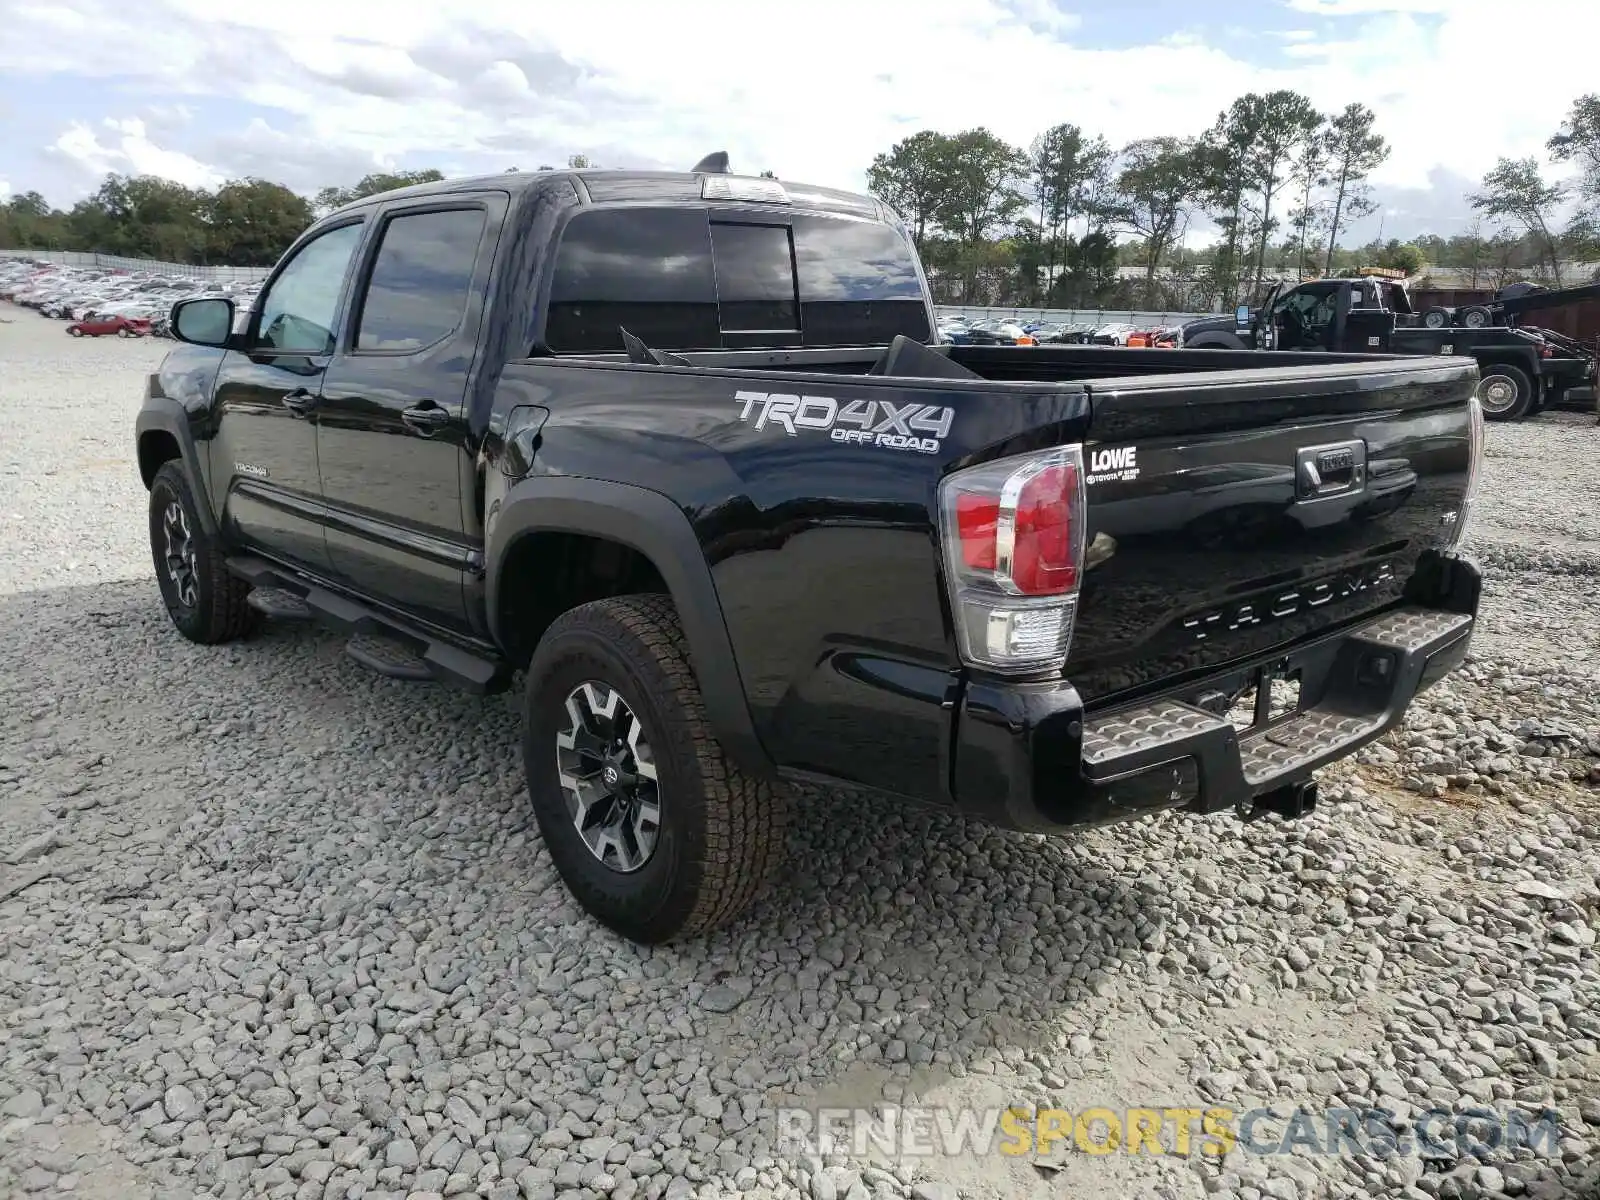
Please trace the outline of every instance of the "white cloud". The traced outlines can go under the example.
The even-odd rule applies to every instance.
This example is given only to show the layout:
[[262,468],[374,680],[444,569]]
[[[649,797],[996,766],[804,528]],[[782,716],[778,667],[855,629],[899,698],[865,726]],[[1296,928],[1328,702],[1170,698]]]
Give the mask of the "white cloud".
[[192,187],[215,187],[223,179],[215,169],[186,154],[157,146],[147,136],[144,122],[137,118],[108,118],[101,123],[109,136],[103,137],[87,124],[74,121],[53,145],[52,151],[79,166],[89,175],[97,178],[111,172],[155,175]]
[[12,193],[12,186],[6,178],[0,177],[0,202],[7,200]]
[[[711,149],[729,149],[736,167],[828,184],[861,186],[871,156],[919,128],[960,129],[981,123],[1021,145],[1056,120],[1071,120],[1118,143],[1159,133],[1196,134],[1243,91],[1295,87],[1329,111],[1358,99],[1373,108],[1395,152],[1373,181],[1383,189],[1427,189],[1437,178],[1479,178],[1498,156],[1537,154],[1590,73],[1590,47],[1600,43],[1600,7],[1563,0],[1520,0],[1516,29],[1561,28],[1562,37],[1542,40],[1537,68],[1516,68],[1488,102],[1483,71],[1507,37],[1505,8],[1482,0],[1288,0],[1290,9],[1336,21],[1336,41],[1299,29],[1276,43],[1287,57],[1272,67],[1242,61],[1196,35],[1152,35],[1149,44],[1111,50],[1082,44],[1075,19],[1050,0],[830,0],[731,19],[722,0],[609,0],[602,13],[589,5],[483,0],[466,11],[421,0],[281,0],[271,5],[218,6],[213,0],[148,0],[135,8],[110,0],[15,6],[0,53],[0,72],[66,71],[118,80],[123,95],[186,96],[192,127],[156,124],[142,137],[71,126],[57,145],[86,164],[158,162],[192,180],[236,168],[206,144],[208,94],[284,111],[272,120],[288,179],[304,162],[524,165],[583,151],[610,165],[690,164]],[[237,149],[241,130],[221,130]],[[271,173],[255,154],[251,170]],[[1440,204],[1465,208],[1457,195]]]

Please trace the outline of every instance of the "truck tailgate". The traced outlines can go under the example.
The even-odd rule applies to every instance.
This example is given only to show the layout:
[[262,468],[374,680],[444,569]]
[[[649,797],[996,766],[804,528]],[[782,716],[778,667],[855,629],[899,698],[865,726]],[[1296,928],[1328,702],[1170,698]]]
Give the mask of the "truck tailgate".
[[1428,358],[1087,381],[1094,417],[1085,449],[1088,554],[1066,675],[1091,707],[1109,704],[1254,658],[1396,603],[1424,552],[1449,543],[1465,512],[1471,456],[1470,407],[1477,369],[1471,360]]

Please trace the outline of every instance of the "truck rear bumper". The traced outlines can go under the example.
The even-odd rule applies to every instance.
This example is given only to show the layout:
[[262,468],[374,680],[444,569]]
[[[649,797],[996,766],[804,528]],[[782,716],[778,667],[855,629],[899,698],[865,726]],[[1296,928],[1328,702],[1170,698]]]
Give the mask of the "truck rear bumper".
[[[1315,770],[1374,740],[1399,722],[1414,696],[1460,665],[1468,653],[1477,603],[1477,570],[1465,560],[1452,560],[1456,597],[1470,597],[1466,612],[1410,604],[1274,656],[1132,705],[1087,715],[1071,686],[969,684],[958,717],[952,789],[958,806],[976,816],[1010,827],[1047,832],[1177,808],[1200,812],[1283,807],[1285,797],[1299,795]],[[1263,677],[1296,679],[1301,691],[1298,711],[1240,729],[1218,710],[1231,695]]]

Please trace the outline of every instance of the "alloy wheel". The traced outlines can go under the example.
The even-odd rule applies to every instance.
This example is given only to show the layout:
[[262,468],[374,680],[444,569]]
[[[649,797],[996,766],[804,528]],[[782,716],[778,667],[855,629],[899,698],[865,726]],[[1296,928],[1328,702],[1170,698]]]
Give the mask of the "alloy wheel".
[[179,602],[186,608],[194,608],[197,603],[197,559],[195,543],[188,524],[186,515],[180,502],[174,499],[166,508],[163,518],[163,530],[166,547],[164,561],[168,576],[174,586]]
[[582,841],[600,862],[619,873],[631,873],[643,867],[655,852],[660,830],[660,792],[653,752],[639,717],[616,690],[601,682],[586,681],[569,693],[564,702],[569,724],[556,734],[558,775],[568,812]]

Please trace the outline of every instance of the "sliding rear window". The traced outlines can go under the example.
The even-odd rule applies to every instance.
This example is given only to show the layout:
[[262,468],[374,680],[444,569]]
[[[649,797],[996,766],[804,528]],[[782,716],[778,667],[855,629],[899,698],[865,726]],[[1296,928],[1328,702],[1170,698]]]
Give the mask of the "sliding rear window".
[[931,337],[921,284],[907,241],[891,227],[874,222],[763,210],[619,207],[581,212],[568,223],[557,250],[544,340],[550,351],[573,354],[622,352],[622,327],[656,348],[670,350],[882,344],[900,333],[923,341]]

